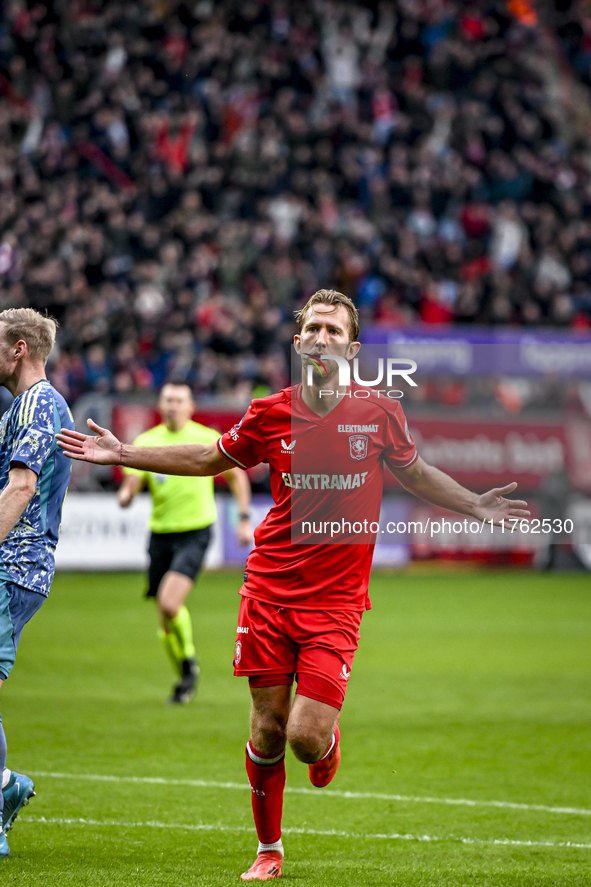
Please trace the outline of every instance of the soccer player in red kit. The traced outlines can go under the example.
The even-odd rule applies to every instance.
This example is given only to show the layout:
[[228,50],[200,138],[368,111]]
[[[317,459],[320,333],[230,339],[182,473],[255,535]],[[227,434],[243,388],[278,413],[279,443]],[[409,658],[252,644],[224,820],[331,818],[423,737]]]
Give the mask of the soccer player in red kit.
[[88,420],[97,437],[68,431],[59,436],[60,444],[72,458],[173,474],[213,475],[236,465],[245,468],[268,462],[274,504],[255,534],[255,548],[248,557],[241,597],[234,662],[235,674],[248,676],[252,701],[250,735],[246,750],[246,765],[259,844],[257,858],[242,880],[267,880],[280,876],[283,858],[281,824],[287,743],[298,760],[308,764],[311,782],[319,788],[330,783],[340,763],[339,718],[358,643],[362,613],[370,606],[368,587],[376,525],[379,515],[385,465],[406,489],[427,501],[483,521],[527,517],[526,502],[503,498],[516,484],[477,496],[420,458],[399,403],[373,393],[363,399],[351,398],[339,383],[337,361],[322,358],[331,354],[351,361],[360,349],[357,311],[349,298],[332,290],[319,290],[298,314],[298,333],[293,340],[304,370],[301,384],[252,402],[244,418],[215,444],[142,448],[122,444],[109,431]]

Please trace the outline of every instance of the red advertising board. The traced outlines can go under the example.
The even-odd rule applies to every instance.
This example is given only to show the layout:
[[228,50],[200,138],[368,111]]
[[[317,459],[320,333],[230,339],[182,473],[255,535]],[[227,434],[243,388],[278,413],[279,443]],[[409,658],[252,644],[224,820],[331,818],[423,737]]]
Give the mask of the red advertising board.
[[426,462],[439,468],[467,487],[482,490],[500,486],[516,480],[522,492],[537,490],[544,479],[550,475],[566,472],[573,487],[584,490],[591,489],[591,424],[582,422],[568,423],[541,421],[498,421],[469,418],[446,419],[410,416],[409,427],[417,442],[420,454]]
[[[130,443],[141,433],[152,427],[161,420],[155,406],[147,404],[129,403],[120,403],[113,406],[112,421],[112,428],[115,435],[125,443]],[[242,416],[241,412],[230,409],[214,410],[200,409],[194,417],[195,420],[222,433],[232,427]]]
[[[114,404],[112,415],[112,429],[114,434],[125,443],[131,443],[138,435],[152,427],[160,421],[160,417],[155,407],[148,404],[126,403]],[[200,409],[193,418],[197,421],[222,433],[229,429],[241,419],[243,412],[230,409]],[[266,475],[268,468],[262,465],[248,471],[251,481],[259,481]],[[122,473],[119,468],[114,468],[115,480],[120,482]]]
[[[449,474],[465,486],[482,491],[516,481],[521,492],[534,492],[548,475],[566,472],[573,488],[591,492],[591,423],[579,419],[565,421],[501,421],[476,418],[444,418],[409,415],[409,427],[417,442],[420,454],[426,461]],[[118,404],[113,409],[113,431],[123,442],[131,442],[137,435],[157,422],[159,417],[153,406],[136,404]],[[229,408],[224,409],[200,408],[195,420],[223,432],[241,419],[242,411]],[[386,488],[398,488],[397,481],[386,471]]]

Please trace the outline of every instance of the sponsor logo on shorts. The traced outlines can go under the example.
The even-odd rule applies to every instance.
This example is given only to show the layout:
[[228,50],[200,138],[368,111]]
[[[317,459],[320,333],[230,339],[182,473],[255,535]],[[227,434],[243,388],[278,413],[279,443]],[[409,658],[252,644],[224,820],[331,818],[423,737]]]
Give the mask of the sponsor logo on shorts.
[[237,631],[238,634],[248,634],[249,630],[249,627],[246,627],[238,626]]
[[241,661],[242,645],[240,639],[236,640],[235,650],[234,663],[237,667]]
[[346,681],[348,681],[351,675],[351,670],[347,668],[347,664],[343,663],[341,675]]

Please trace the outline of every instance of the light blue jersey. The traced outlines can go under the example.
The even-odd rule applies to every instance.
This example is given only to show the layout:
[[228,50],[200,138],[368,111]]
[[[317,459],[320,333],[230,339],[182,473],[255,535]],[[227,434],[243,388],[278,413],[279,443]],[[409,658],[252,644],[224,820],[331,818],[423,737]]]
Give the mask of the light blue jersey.
[[41,380],[15,399],[0,421],[0,492],[7,485],[11,463],[16,462],[24,464],[38,475],[35,493],[18,521],[4,541],[0,543],[0,561],[11,581],[25,588],[47,596],[54,574],[54,553],[58,538],[63,504],[71,473],[71,462],[57,446],[55,435],[63,428],[74,429],[72,416],[65,400],[47,380]]

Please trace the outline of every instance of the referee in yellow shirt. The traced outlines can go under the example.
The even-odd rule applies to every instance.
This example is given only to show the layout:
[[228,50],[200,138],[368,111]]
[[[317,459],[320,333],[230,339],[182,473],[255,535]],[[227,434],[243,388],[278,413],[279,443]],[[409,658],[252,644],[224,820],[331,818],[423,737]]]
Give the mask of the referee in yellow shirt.
[[[123,507],[128,507],[139,492],[146,486],[152,498],[151,533],[149,548],[150,561],[146,596],[155,598],[158,609],[161,640],[179,678],[169,701],[176,704],[188,702],[195,694],[199,677],[191,620],[185,601],[201,567],[211,534],[211,526],[217,518],[212,477],[198,477],[163,475],[125,468],[125,478],[118,492],[118,502]],[[220,436],[218,432],[191,420],[195,405],[190,387],[183,383],[167,383],[162,388],[158,403],[162,423],[138,436],[133,445],[140,446],[164,446],[174,444],[211,444]],[[238,468],[227,471],[224,475],[237,502],[239,511],[238,542],[244,546],[253,539],[249,511],[250,503],[250,485],[246,473]]]

